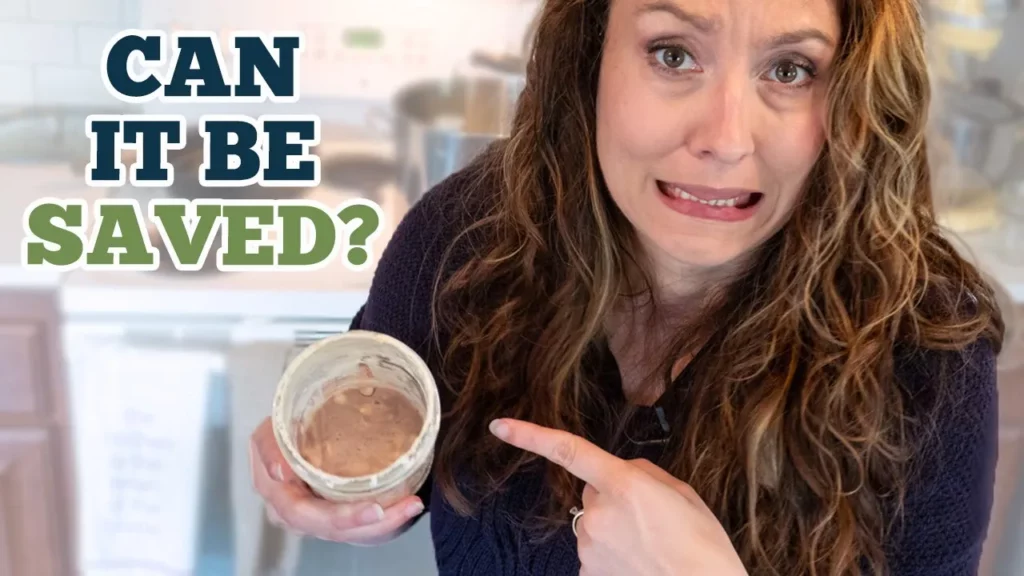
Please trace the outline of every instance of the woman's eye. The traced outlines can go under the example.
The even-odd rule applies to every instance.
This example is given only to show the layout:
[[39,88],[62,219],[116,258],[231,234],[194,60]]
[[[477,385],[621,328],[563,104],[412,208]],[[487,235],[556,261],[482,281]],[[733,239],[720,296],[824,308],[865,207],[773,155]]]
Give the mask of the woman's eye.
[[807,67],[791,61],[786,61],[775,65],[769,73],[769,79],[783,84],[795,86],[801,86],[810,80],[813,74]]
[[682,48],[673,46],[674,47],[667,47],[654,50],[653,54],[658,63],[670,69],[677,70],[692,68],[694,64],[692,56]]

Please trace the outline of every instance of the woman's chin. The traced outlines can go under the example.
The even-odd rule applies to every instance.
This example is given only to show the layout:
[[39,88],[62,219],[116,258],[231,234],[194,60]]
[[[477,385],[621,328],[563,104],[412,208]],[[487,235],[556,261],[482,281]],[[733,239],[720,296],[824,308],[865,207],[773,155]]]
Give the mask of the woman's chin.
[[652,238],[661,253],[667,256],[668,260],[681,266],[697,269],[713,269],[726,268],[740,261],[750,248],[736,243],[736,238],[727,238],[720,236],[681,234],[678,231],[670,237]]

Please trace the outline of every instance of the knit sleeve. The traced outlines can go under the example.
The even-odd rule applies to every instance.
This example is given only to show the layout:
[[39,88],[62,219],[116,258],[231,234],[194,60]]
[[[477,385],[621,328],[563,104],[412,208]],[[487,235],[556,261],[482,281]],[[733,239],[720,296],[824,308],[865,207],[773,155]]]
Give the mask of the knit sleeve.
[[954,386],[925,426],[932,431],[926,436],[913,467],[917,470],[908,484],[904,511],[888,542],[890,567],[894,576],[974,576],[978,571],[982,549],[987,533],[993,498],[998,436],[995,355],[988,341],[978,341],[961,353],[927,353],[912,374],[911,388],[928,389],[935,378],[949,377]]

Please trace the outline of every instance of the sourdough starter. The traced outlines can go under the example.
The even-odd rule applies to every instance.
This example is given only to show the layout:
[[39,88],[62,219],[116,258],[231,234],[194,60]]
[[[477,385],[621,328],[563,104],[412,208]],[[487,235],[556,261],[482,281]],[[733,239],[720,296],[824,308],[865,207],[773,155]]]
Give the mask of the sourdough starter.
[[411,448],[423,425],[423,416],[403,393],[387,387],[376,387],[377,381],[367,380],[336,392],[317,408],[299,435],[299,450],[303,458],[316,467],[332,475],[347,477],[370,475],[385,469]]

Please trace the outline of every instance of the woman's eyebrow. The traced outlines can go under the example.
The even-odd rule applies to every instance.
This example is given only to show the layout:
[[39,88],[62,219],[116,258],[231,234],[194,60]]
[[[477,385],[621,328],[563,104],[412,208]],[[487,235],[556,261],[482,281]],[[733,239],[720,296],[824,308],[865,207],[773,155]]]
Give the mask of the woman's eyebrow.
[[[644,4],[637,9],[637,15],[659,12],[665,12],[705,33],[711,33],[720,27],[720,18],[701,16],[688,11],[671,0],[656,0]],[[798,44],[807,40],[813,40],[821,42],[831,48],[835,47],[835,40],[821,30],[814,28],[807,28],[775,35],[761,43],[765,48],[775,48],[781,46]]]
[[673,2],[668,0],[655,0],[655,1],[647,3],[637,9],[637,15],[658,12],[665,12],[670,14],[682,21],[690,24],[699,30],[706,33],[711,33],[720,27],[720,21],[716,18],[710,18],[697,15],[687,11]]
[[775,48],[781,46],[798,44],[808,40],[812,40],[820,42],[831,48],[835,48],[835,42],[830,36],[818,29],[814,28],[807,28],[783,33],[771,37],[761,43],[764,48]]

